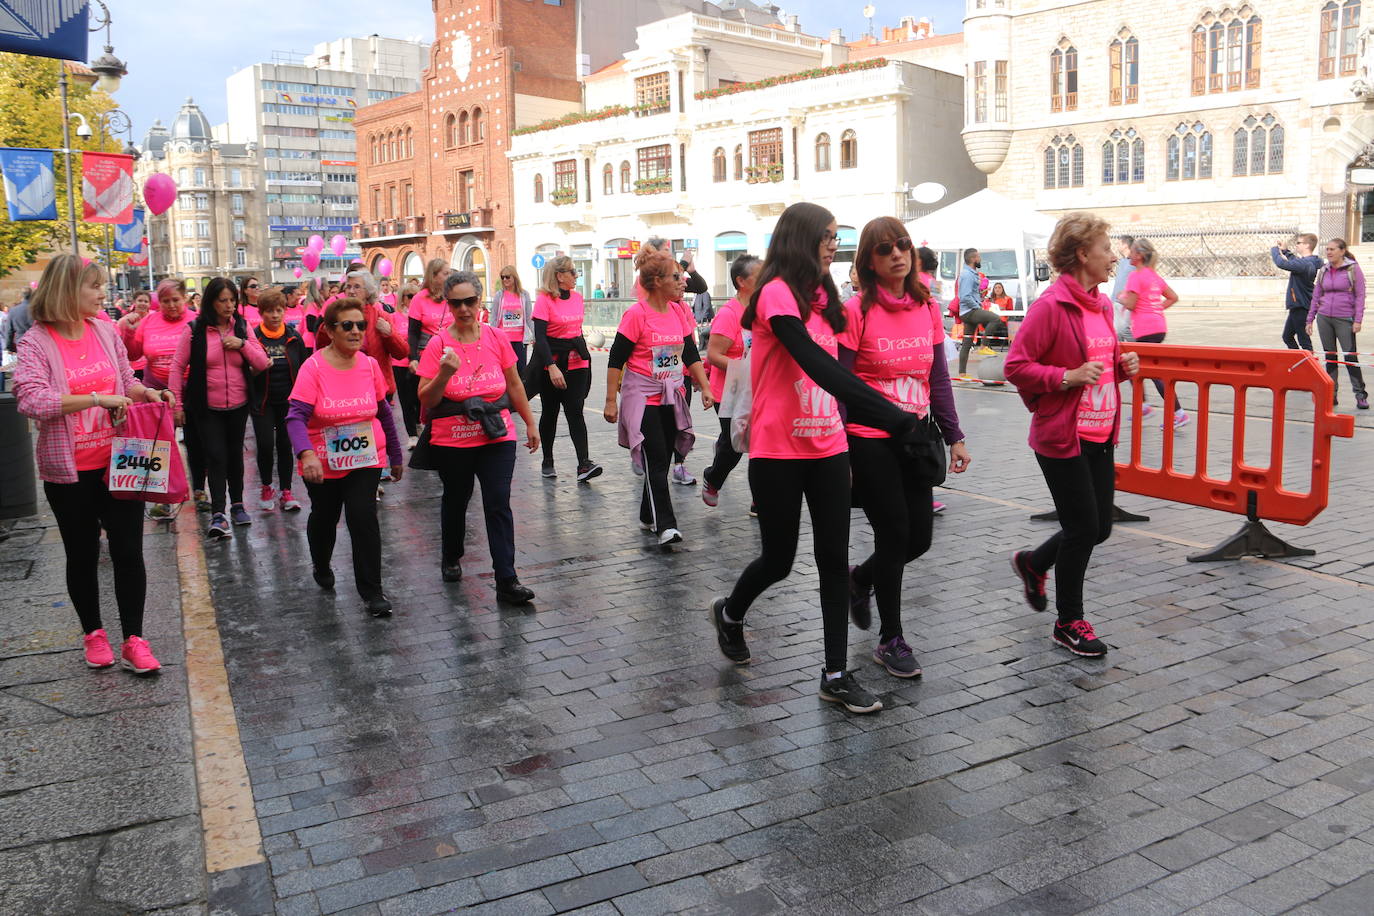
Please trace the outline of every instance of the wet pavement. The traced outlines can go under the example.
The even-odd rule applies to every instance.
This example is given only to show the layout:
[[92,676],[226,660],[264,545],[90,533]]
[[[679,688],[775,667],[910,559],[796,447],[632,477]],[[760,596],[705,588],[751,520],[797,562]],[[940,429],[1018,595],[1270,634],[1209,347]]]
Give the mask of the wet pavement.
[[[203,547],[265,862],[217,872],[187,911],[306,913],[871,913],[1367,913],[1374,871],[1374,571],[1368,552],[1370,432],[1335,443],[1333,506],[1306,528],[1272,527],[1318,554],[1304,560],[1190,564],[1186,556],[1235,532],[1240,518],[1121,493],[1117,503],[1152,520],[1120,527],[1095,556],[1087,584],[1090,617],[1114,650],[1102,661],[1076,659],[1049,642],[1051,616],[1026,609],[1006,564],[1009,552],[1047,536],[1050,526],[1029,520],[1050,503],[1025,441],[1026,413],[1012,392],[961,386],[957,398],[975,466],[943,492],[933,549],[907,569],[904,621],[925,677],[899,682],[867,660],[872,634],[851,629],[851,664],[888,706],[879,715],[854,717],[816,699],[822,641],[807,531],[792,577],[762,597],[746,622],[754,664],[739,670],[719,656],[705,610],[758,550],[742,466],[709,510],[693,488],[673,487],[685,544],[664,553],[637,527],[637,484],[609,426],[592,414],[593,454],[608,472],[588,486],[574,483],[572,445],[558,442],[559,479],[541,480],[536,456],[518,461],[514,501],[520,576],[539,596],[531,608],[498,606],[475,495],[463,582],[445,586],[438,573],[438,478],[421,471],[387,487],[381,504],[387,589],[397,608],[391,620],[370,619],[348,585],[346,536],[335,558],[340,590],[322,594],[310,580],[302,514],[261,513],[228,542]],[[91,683],[74,652],[49,649],[39,658],[52,679]],[[172,666],[135,704],[180,683],[174,650]],[[856,512],[850,553],[862,557],[872,540]],[[707,435],[687,463],[697,475],[710,458]],[[175,767],[186,749],[170,747],[156,765]],[[170,563],[172,540],[149,536]],[[5,774],[18,745],[6,731]],[[0,544],[0,569],[17,556]],[[31,855],[32,872],[54,861]],[[28,688],[5,687],[0,703]]]

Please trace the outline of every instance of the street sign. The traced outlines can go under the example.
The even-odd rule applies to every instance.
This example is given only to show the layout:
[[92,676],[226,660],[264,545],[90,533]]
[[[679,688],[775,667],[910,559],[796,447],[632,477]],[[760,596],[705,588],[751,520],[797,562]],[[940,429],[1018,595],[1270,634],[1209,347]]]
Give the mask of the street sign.
[[546,263],[546,259],[544,255],[536,253],[532,258],[531,262],[533,267],[536,269],[542,269]]

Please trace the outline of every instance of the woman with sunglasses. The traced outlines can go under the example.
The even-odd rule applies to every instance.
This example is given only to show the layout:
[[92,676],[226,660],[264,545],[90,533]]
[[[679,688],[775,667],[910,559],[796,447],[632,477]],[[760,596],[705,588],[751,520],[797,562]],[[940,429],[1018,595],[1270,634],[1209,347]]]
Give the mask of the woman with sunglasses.
[[412,466],[436,469],[444,486],[441,502],[441,578],[448,583],[462,579],[461,560],[465,552],[466,514],[475,480],[480,483],[488,543],[493,561],[497,599],[524,605],[534,598],[534,593],[519,582],[515,567],[515,547],[510,495],[516,459],[516,435],[511,415],[512,406],[526,424],[526,446],[532,454],[539,449],[539,439],[509,341],[501,331],[480,322],[481,282],[475,273],[461,270],[446,277],[444,295],[453,316],[450,325],[431,339],[420,359],[419,397],[428,418],[425,434],[412,459]]
[[686,377],[690,374],[708,410],[713,403],[695,340],[695,321],[680,304],[685,286],[683,272],[669,252],[643,248],[636,258],[639,286],[644,295],[623,314],[609,355],[604,414],[606,421],[619,424],[619,444],[631,450],[633,466],[644,471],[640,513],[641,527],[657,535],[660,546],[681,542],[668,484],[673,454],[687,455],[694,441],[690,409],[685,394]]
[[850,507],[850,469],[846,438],[836,400],[845,403],[850,421],[885,431],[904,442],[913,439],[916,419],[867,386],[838,362],[838,337],[846,328],[845,313],[829,270],[838,247],[836,222],[828,210],[804,201],[788,207],[778,219],[756,290],[742,317],[742,326],[753,333],[749,482],[758,507],[762,552],[741,574],[729,596],[716,599],[709,610],[722,653],[736,664],[748,664],[751,657],[744,637],[743,620],[750,606],[768,587],[790,574],[798,541],[802,500],[810,509],[818,573],[825,648],[820,697],[855,713],[876,712],[884,705],[877,696],[863,688],[846,668],[849,607],[847,565]]
[[[846,329],[840,341],[840,362],[851,366],[860,379],[893,405],[935,427],[925,431],[951,445],[949,472],[962,473],[971,462],[959,425],[943,344],[944,334],[941,310],[920,278],[913,244],[901,221],[891,216],[870,220],[861,233],[855,260],[860,293],[846,303]],[[900,610],[904,567],[930,549],[933,527],[933,479],[890,433],[855,422],[845,424],[855,492],[874,531],[874,551],[863,563],[850,569],[851,616],[861,630],[871,625],[870,595],[876,592],[880,621],[879,641],[872,654],[874,661],[898,678],[918,677],[922,671],[904,637]]]
[[355,586],[372,616],[389,616],[393,606],[383,591],[380,530],[376,499],[382,466],[389,465],[393,479],[401,480],[403,451],[388,400],[388,373],[362,350],[369,326],[366,307],[359,299],[347,297],[336,300],[326,309],[320,327],[330,341],[302,364],[290,395],[287,428],[311,502],[307,534],[315,581],[323,590],[332,590],[336,582],[331,563],[341,512],[346,519],[352,547]]
[[505,266],[500,272],[501,289],[495,292],[491,299],[489,311],[491,326],[498,330],[507,338],[516,357],[516,368],[522,380],[527,366],[527,343],[533,337],[532,314],[532,304],[528,293],[523,289],[515,266]]
[[556,478],[553,450],[560,408],[564,413],[577,456],[577,480],[582,483],[602,474],[602,467],[590,459],[586,425],[583,407],[591,385],[590,353],[583,335],[585,308],[582,294],[575,289],[578,274],[570,257],[558,256],[547,260],[532,312],[534,335],[534,355],[526,374],[528,393],[541,397],[542,405],[538,431],[543,450],[542,477]]
[[250,328],[259,324],[261,320],[258,307],[258,299],[261,287],[257,277],[248,277],[240,279],[240,312],[247,322]]

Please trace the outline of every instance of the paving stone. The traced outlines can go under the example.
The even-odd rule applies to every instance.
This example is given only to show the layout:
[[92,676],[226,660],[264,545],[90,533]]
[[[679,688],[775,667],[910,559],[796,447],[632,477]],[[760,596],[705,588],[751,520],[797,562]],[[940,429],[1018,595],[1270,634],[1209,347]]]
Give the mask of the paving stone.
[[599,901],[612,899],[647,887],[648,883],[639,871],[632,866],[625,865],[544,888],[544,894],[553,907],[560,911],[586,906]]

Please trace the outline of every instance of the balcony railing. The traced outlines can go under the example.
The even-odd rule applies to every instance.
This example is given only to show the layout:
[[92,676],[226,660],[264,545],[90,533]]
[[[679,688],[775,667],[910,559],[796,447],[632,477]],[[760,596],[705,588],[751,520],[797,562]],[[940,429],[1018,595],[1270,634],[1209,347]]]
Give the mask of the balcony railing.
[[785,169],[782,162],[745,166],[745,176],[747,183],[754,184],[772,182],[781,182],[785,176]]
[[574,187],[567,187],[565,188],[555,188],[550,195],[552,203],[556,206],[562,206],[571,204],[575,204],[578,200],[578,190]]
[[637,179],[634,184],[634,194],[639,195],[666,193],[672,191],[672,177],[670,174],[647,178]]

